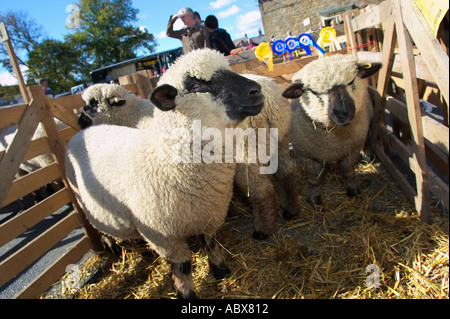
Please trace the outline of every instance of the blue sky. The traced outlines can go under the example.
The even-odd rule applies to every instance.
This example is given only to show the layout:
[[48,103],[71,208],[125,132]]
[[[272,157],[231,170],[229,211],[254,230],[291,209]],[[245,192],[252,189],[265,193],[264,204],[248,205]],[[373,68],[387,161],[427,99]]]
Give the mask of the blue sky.
[[[258,28],[264,32],[257,0],[191,0],[187,1],[171,0],[133,0],[133,7],[139,9],[138,21],[134,24],[138,27],[147,28],[156,38],[158,44],[157,51],[164,51],[181,46],[181,42],[177,39],[167,38],[165,32],[170,15],[176,14],[181,7],[191,7],[194,11],[198,11],[203,19],[212,14],[218,18],[220,27],[226,29],[233,39],[243,37],[245,33],[250,37],[258,35]],[[0,0],[0,11],[5,12],[11,10],[24,11],[39,24],[43,26],[46,37],[61,40],[66,35],[74,31],[66,28],[66,18],[70,15],[66,11],[66,7],[70,4],[79,2],[75,0]],[[11,85],[17,83],[12,75],[8,74],[4,69],[0,68],[0,85]],[[179,21],[175,26],[183,27],[183,23]]]

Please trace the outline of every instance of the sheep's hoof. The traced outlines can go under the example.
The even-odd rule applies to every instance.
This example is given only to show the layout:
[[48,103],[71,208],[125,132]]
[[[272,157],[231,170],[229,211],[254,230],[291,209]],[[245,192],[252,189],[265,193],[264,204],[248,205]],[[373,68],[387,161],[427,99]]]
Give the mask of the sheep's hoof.
[[351,198],[358,196],[358,195],[362,193],[361,192],[359,189],[355,188],[347,188],[347,196]]
[[179,291],[177,291],[177,299],[198,299],[198,298],[194,291],[192,290],[190,290],[187,294],[186,296],[182,296],[184,295]]
[[122,250],[120,246],[118,245],[117,244],[114,239],[107,236],[102,236],[101,240],[103,244],[103,245],[108,252],[118,257],[122,256]]
[[216,280],[220,280],[225,278],[229,276],[231,272],[229,268],[222,262],[218,265],[215,265],[211,263],[210,264],[210,268],[212,272],[214,277]]
[[282,216],[284,220],[290,220],[294,218],[297,214],[298,213],[292,213],[288,210],[285,207],[282,212]]
[[321,205],[322,203],[321,196],[320,195],[313,198],[307,198],[307,203],[313,206],[316,205]]
[[264,240],[268,238],[269,238],[270,235],[268,234],[263,233],[258,231],[254,231],[252,235],[253,238],[257,240]]

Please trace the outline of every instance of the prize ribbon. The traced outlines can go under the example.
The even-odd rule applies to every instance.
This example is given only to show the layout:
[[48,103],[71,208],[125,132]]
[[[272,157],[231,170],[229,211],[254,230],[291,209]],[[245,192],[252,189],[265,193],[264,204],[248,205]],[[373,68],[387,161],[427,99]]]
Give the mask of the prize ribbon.
[[322,47],[323,47],[323,43],[332,43],[336,38],[336,31],[334,28],[330,27],[326,27],[321,30],[318,41],[316,42]]
[[271,47],[268,43],[264,42],[261,42],[255,49],[255,54],[257,58],[261,61],[265,61],[268,60],[269,70],[270,71],[274,70],[273,69],[273,52]]
[[286,49],[286,45],[284,41],[280,40],[276,40],[272,45],[272,49],[274,53],[280,55],[284,53]]
[[300,47],[304,49],[308,56],[311,55],[311,51],[309,48],[311,45],[315,47],[323,54],[326,52],[313,40],[312,36],[306,33],[302,33],[298,38],[298,40]]

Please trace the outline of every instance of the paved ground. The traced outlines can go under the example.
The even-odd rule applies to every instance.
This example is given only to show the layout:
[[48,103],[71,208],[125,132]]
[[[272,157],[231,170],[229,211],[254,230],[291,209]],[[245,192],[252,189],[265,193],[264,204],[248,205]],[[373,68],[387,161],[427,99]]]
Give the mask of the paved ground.
[[[0,299],[11,299],[44,270],[56,260],[65,253],[65,251],[83,236],[83,230],[78,227],[31,265],[25,269],[14,278],[0,288]],[[47,229],[69,214],[72,210],[71,206],[66,205],[21,235],[0,248],[0,262],[7,258],[38,236]],[[0,225],[32,205],[32,200],[29,198],[25,198],[19,202],[15,202],[0,210]]]

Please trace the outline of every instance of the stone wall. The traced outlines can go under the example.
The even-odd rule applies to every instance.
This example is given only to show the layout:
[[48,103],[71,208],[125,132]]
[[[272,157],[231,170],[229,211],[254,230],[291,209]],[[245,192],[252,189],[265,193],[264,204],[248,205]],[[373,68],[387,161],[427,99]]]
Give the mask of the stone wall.
[[[292,35],[296,36],[310,29],[313,31],[318,29],[321,21],[319,12],[347,5],[354,3],[356,7],[362,7],[369,4],[378,4],[382,0],[258,0],[261,13],[266,41],[269,41],[272,35],[279,39],[285,39],[288,30],[292,31]],[[311,24],[305,27],[302,22],[309,17]]]

